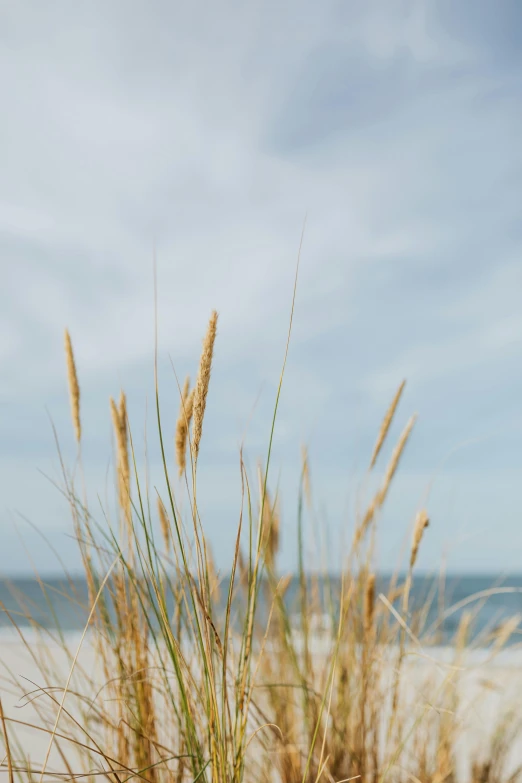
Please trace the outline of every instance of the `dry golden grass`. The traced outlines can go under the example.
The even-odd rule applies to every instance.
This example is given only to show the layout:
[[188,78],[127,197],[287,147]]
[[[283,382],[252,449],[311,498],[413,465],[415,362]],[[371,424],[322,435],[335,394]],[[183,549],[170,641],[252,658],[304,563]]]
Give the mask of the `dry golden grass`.
[[170,523],[168,519],[168,516],[161,498],[157,498],[158,513],[160,524],[161,532],[163,539],[165,551],[168,554],[171,548],[171,540]]
[[110,406],[117,449],[117,466],[119,502],[125,518],[130,525],[131,513],[130,478],[130,463],[128,445],[128,429],[126,403],[125,393],[121,390],[119,403],[118,407],[113,398],[110,398]]
[[364,617],[363,626],[365,635],[369,634],[372,630],[375,607],[375,584],[376,582],[374,574],[369,574],[365,587],[364,602]]
[[68,330],[65,330],[65,348],[71,409],[74,430],[77,443],[80,443],[81,439],[80,402],[80,390],[71,339]]
[[[358,528],[355,536],[356,544],[360,544],[370,525],[374,520],[376,513],[381,509],[385,502],[390,487],[416,420],[416,415],[411,417],[403,431],[393,451],[385,473],[382,485],[370,503]],[[397,407],[392,405],[385,418],[386,432],[388,431],[391,421],[390,411],[393,413]],[[379,452],[382,447],[383,441],[379,444],[382,436],[380,432],[378,440]],[[384,424],[380,431],[382,432],[384,428]]]
[[176,457],[180,478],[186,469],[186,456],[188,432],[193,413],[194,390],[190,391],[190,380],[187,376],[182,393],[179,412],[176,426],[175,445]]
[[[63,766],[58,770],[42,769],[14,739],[15,721],[0,711],[5,750],[4,768],[10,778],[72,780],[81,775],[94,783],[101,777],[113,783],[141,780],[150,783],[337,783],[355,778],[367,783],[459,783],[456,758],[460,737],[458,680],[470,641],[471,614],[464,614],[453,647],[453,662],[434,678],[430,667],[416,690],[407,656],[429,648],[430,636],[423,637],[428,605],[410,608],[413,573],[429,518],[423,508],[416,517],[405,579],[381,584],[376,576],[374,540],[365,548],[362,541],[369,525],[376,533],[376,511],[383,507],[415,420],[411,418],[394,449],[379,490],[355,530],[350,556],[339,580],[306,568],[304,524],[315,520],[308,453],[303,450],[298,509],[298,572],[295,578],[278,570],[281,524],[278,492],[270,492],[268,463],[258,471],[258,497],[254,497],[253,483],[241,457],[243,500],[229,575],[220,578],[197,511],[196,481],[178,490],[188,493],[189,520],[182,520],[167,461],[163,456],[164,486],[157,498],[158,537],[148,509],[147,485],[137,481],[134,505],[130,501],[130,432],[124,392],[117,405],[111,397],[110,408],[115,433],[119,516],[128,524],[114,528],[108,514],[99,525],[79,500],[71,477],[64,471],[64,491],[70,503],[89,588],[89,606],[99,675],[76,664],[63,639],[65,659],[79,670],[67,696],[56,690],[66,679],[43,646],[35,660],[42,672],[33,703],[43,732],[52,733],[59,702],[64,705],[53,742]],[[518,735],[518,717],[507,716],[482,756],[467,759],[471,783],[509,783],[513,780],[505,761]],[[194,393],[193,450],[196,471],[216,333],[217,313],[211,315]],[[185,381],[175,437],[178,470],[184,472],[192,393]],[[79,387],[69,338],[66,353],[75,432],[79,440]],[[403,388],[402,384],[385,416],[370,463],[373,467],[384,445]],[[500,650],[517,630],[520,617],[504,622],[492,635],[494,653]],[[327,618],[323,628],[313,627],[318,618]],[[71,747],[79,753],[75,762],[70,761]],[[313,548],[313,566],[317,566],[318,552]]]
[[386,438],[393,419],[401,397],[406,383],[404,380],[400,385],[383,420],[371,458],[370,463],[370,470],[374,467]]
[[197,461],[202,434],[203,422],[210,379],[215,338],[217,333],[217,325],[218,315],[216,311],[213,311],[208,326],[207,332],[204,340],[197,379],[194,390],[193,409],[192,446],[195,461]]
[[421,541],[425,530],[429,524],[429,519],[426,511],[423,508],[418,514],[415,522],[410,558],[410,569],[413,569],[415,565]]
[[392,453],[392,455],[386,471],[382,487],[378,495],[378,506],[381,507],[385,501],[389,488],[394,477],[400,461],[416,420],[415,414],[409,420],[401,435],[397,444]]

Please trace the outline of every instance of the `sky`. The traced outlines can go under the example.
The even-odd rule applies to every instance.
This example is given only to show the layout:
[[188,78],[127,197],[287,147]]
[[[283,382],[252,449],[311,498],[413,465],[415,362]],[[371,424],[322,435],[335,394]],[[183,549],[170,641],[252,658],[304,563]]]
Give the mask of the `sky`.
[[[251,476],[267,451],[273,408],[285,349],[299,245],[306,216],[292,335],[276,424],[269,485],[280,492],[282,524],[281,570],[295,568],[297,494],[301,444],[308,444],[316,516],[324,532],[329,567],[336,568],[346,551],[356,518],[383,473],[394,443],[413,412],[419,417],[379,523],[378,568],[395,569],[417,511],[425,503],[431,519],[418,560],[421,570],[510,573],[522,570],[522,524],[519,489],[522,477],[522,144],[522,5],[516,0],[365,1],[261,1],[92,0],[88,3],[0,2],[0,85],[3,119],[0,125],[0,573],[59,572],[55,548],[72,570],[80,568],[67,503],[51,481],[61,480],[53,424],[69,466],[75,458],[63,349],[63,328],[71,332],[81,385],[84,472],[91,506],[101,517],[111,463],[110,399],[124,386],[140,461],[147,427],[151,483],[163,492],[154,415],[154,256],[157,264],[159,384],[166,436],[174,475],[173,434],[179,400],[176,378],[195,377],[206,325],[213,307],[219,311],[219,327],[199,465],[198,494],[203,525],[221,571],[230,565],[241,505],[239,449],[243,442]],[[403,378],[407,386],[373,483],[364,477],[383,414]],[[306,553],[308,567],[318,566],[319,554],[310,538]]]

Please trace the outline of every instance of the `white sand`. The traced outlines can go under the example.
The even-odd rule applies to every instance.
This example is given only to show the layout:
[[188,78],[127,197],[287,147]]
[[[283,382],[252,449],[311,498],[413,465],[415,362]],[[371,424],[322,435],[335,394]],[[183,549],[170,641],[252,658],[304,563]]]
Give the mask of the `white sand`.
[[[467,777],[470,753],[475,754],[482,749],[487,753],[492,735],[500,719],[513,707],[520,705],[518,713],[522,714],[522,652],[507,649],[491,663],[484,652],[472,653],[466,660],[466,671],[458,674],[459,718],[462,724],[462,732],[458,746],[459,756],[458,761],[463,778]],[[5,665],[15,675],[21,688],[28,692],[35,688],[30,681],[42,686],[41,677],[29,651],[13,634],[2,632],[0,636],[0,661],[3,665],[0,685],[4,712],[7,717],[40,724],[33,705],[21,707],[19,698],[6,683]],[[434,687],[424,688],[427,678],[436,678],[439,683],[452,671],[447,665],[452,661],[452,651],[446,648],[429,649],[429,660],[415,655],[408,658],[406,679],[409,687],[412,710],[422,710],[427,704],[427,696],[434,697]],[[36,767],[45,759],[49,739],[46,734],[27,728],[17,727],[17,734],[25,751]],[[104,680],[100,673],[96,673],[94,651],[88,639],[84,644],[79,658],[80,664],[102,685]],[[69,664],[62,650],[49,644],[48,649],[58,670],[63,672],[63,681],[55,684],[62,687],[66,684]],[[522,740],[514,745],[510,765],[522,764]],[[50,768],[64,769],[55,751],[50,758]],[[68,635],[68,642],[74,655],[80,636]],[[76,678],[75,686],[81,689],[82,683]],[[61,699],[61,692],[57,691],[54,698]],[[434,700],[433,709],[442,706]],[[13,747],[15,758],[20,754]],[[36,641],[32,647],[36,651]]]
[[[33,704],[29,702],[36,694],[37,689],[45,685],[38,667],[31,655],[40,656],[41,645],[36,642],[31,643],[29,650],[14,634],[3,630],[0,636],[0,688],[4,713],[7,718],[42,727],[42,722],[35,707],[38,701]],[[15,759],[20,759],[21,755],[16,746],[15,732],[25,755],[29,757],[34,767],[40,770],[49,745],[49,737],[46,733],[20,725],[13,725],[8,720],[7,725],[10,738],[11,751]],[[46,643],[46,649],[54,670],[63,672],[63,682],[52,683],[61,688],[65,687],[70,669],[69,659],[59,646]],[[86,671],[94,674],[95,666],[95,654],[88,641],[82,645],[79,661]],[[49,757],[49,769],[64,771],[64,766],[55,749]],[[69,635],[68,640],[73,657],[76,652],[81,636]],[[58,690],[53,693],[54,698],[60,702],[64,690]],[[11,682],[13,676],[18,684],[18,692],[15,691]],[[73,686],[81,688],[81,682],[76,678]],[[32,694],[27,699],[20,698],[23,693]],[[69,745],[70,758],[74,759],[74,753]],[[47,698],[40,693],[40,701]],[[0,739],[0,747],[4,744]]]

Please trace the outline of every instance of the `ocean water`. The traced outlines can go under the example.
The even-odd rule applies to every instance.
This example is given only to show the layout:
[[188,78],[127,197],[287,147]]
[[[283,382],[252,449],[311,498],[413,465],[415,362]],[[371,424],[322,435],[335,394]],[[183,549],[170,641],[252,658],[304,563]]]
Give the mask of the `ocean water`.
[[[439,577],[416,576],[413,580],[410,605],[412,610],[409,622],[421,606],[429,606],[423,617],[422,628],[423,638],[429,638],[431,644],[448,645],[455,637],[464,611],[472,614],[471,637],[478,647],[490,644],[492,631],[508,619],[519,615],[519,624],[508,643],[512,645],[522,641],[522,574],[508,577],[489,575],[464,575],[452,574],[446,576],[443,591],[439,590]],[[26,629],[36,626],[53,631],[59,626],[63,633],[74,634],[81,632],[86,624],[89,608],[87,585],[83,577],[67,581],[63,576],[39,580],[28,578],[0,579],[0,634],[5,635],[16,626]],[[298,582],[294,578],[285,597],[291,615],[297,608]],[[387,592],[390,576],[381,574],[377,579],[376,594]],[[334,599],[339,594],[340,582],[339,577],[330,577],[329,590]],[[328,621],[328,613],[323,612],[313,619],[318,629]],[[268,609],[264,604],[261,591],[259,613],[265,617]],[[326,595],[326,580],[322,579],[321,583]],[[174,603],[171,595],[169,608],[174,610]],[[400,604],[395,606],[400,612]]]

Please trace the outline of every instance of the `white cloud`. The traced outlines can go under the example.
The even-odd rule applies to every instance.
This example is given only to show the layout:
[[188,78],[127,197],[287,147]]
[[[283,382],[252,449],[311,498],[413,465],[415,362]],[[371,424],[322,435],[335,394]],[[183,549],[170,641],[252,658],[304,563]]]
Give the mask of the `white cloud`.
[[[404,374],[411,375],[415,400],[435,410],[429,382],[458,383],[469,366],[487,373],[505,351],[511,358],[522,331],[518,308],[520,237],[515,224],[522,188],[517,63],[497,71],[483,55],[480,40],[455,36],[450,18],[429,2],[309,3],[233,5],[100,2],[81,6],[58,2],[44,12],[37,2],[6,7],[0,50],[0,85],[6,122],[0,126],[0,247],[3,284],[0,293],[0,394],[10,422],[2,424],[5,459],[13,447],[13,420],[34,415],[34,407],[65,402],[62,331],[67,324],[73,336],[83,387],[100,400],[123,378],[132,383],[129,396],[142,399],[149,382],[153,341],[152,254],[157,246],[162,367],[169,352],[180,370],[195,366],[209,310],[217,306],[220,316],[214,438],[231,450],[224,424],[240,429],[234,414],[249,410],[262,382],[271,394],[278,377],[284,347],[299,238],[306,210],[308,215],[286,392],[282,402],[281,439],[289,449],[314,426],[349,443],[356,429],[364,442],[373,436],[377,417]],[[5,504],[13,506],[27,477],[19,470],[1,484]],[[93,427],[106,431],[99,403],[84,401]],[[329,463],[324,472],[341,482],[341,468]],[[357,417],[346,411],[347,400],[358,403]],[[516,386],[512,361],[504,377]],[[261,429],[252,429],[253,443],[263,442]],[[466,409],[457,389],[454,405]]]

